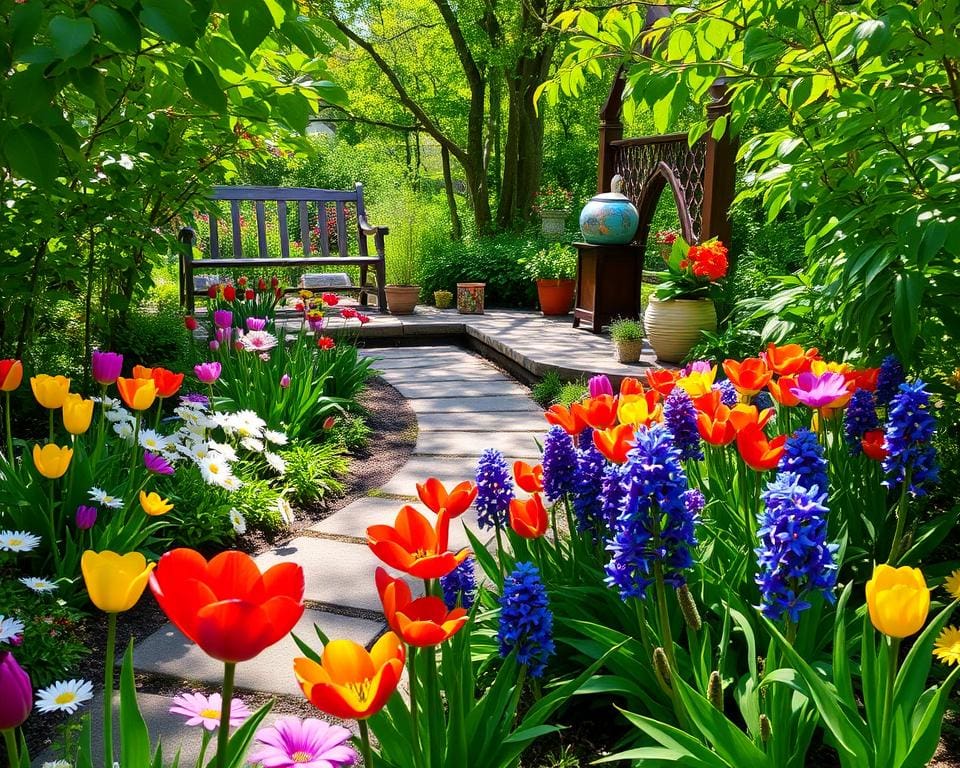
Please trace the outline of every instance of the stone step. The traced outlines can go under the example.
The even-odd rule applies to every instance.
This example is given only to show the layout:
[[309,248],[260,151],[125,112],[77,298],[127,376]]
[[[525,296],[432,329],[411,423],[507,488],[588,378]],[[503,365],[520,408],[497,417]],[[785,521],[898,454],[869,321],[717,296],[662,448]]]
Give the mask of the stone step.
[[429,431],[420,431],[413,452],[416,455],[424,454],[441,456],[461,456],[470,457],[476,460],[485,448],[494,448],[512,456],[539,461],[540,453],[535,440],[542,442],[548,426],[546,421],[542,420],[543,427],[540,431],[522,432]]
[[545,432],[549,426],[542,414],[531,411],[505,414],[497,413],[471,413],[468,418],[445,413],[423,413],[417,414],[418,429],[422,432],[427,431],[449,431],[460,427],[467,428],[475,432],[489,433],[493,436],[500,432]]
[[441,382],[433,381],[407,381],[405,377],[397,376],[391,383],[405,398],[458,398],[484,396],[512,396],[529,398],[529,389],[499,377],[489,380],[478,378],[472,381],[468,380],[449,379]]
[[457,396],[455,384],[445,384],[440,390],[446,390],[449,394],[442,397],[418,398],[408,399],[407,402],[417,415],[424,413],[462,413],[477,414],[490,413],[494,414],[522,412],[539,415],[544,411],[527,395],[481,396]]
[[494,369],[473,365],[468,367],[459,367],[439,371],[431,367],[396,369],[384,369],[381,374],[383,378],[392,384],[399,383],[434,383],[441,381],[452,383],[461,382],[474,382],[514,384],[514,380],[507,377]]
[[[416,496],[416,484],[422,482],[429,477],[435,477],[445,484],[448,489],[464,480],[475,480],[475,474],[478,457],[434,457],[418,455],[411,458],[380,490],[385,494],[409,496]],[[508,466],[512,466],[517,457],[507,457]]]

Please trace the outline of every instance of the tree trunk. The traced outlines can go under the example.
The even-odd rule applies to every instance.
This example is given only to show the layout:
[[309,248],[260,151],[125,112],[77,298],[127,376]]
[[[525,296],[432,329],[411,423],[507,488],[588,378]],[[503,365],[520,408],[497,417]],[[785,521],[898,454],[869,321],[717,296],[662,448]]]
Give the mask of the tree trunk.
[[456,241],[462,240],[462,224],[459,215],[451,170],[450,157],[448,149],[442,145],[441,151],[444,185],[448,207],[450,212],[451,224],[451,238]]

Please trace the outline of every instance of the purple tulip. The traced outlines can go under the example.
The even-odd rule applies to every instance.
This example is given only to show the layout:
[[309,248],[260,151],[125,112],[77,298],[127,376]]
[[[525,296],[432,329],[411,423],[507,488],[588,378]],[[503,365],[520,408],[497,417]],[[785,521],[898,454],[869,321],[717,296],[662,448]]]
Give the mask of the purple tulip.
[[261,331],[266,328],[267,320],[264,318],[259,318],[251,317],[246,319],[246,327],[248,331]]
[[91,360],[91,365],[93,377],[100,385],[109,385],[114,383],[122,372],[123,358],[121,354],[109,352],[102,352],[98,350],[93,350]]
[[602,395],[613,395],[613,390],[612,385],[609,379],[606,375],[601,374],[594,376],[589,379],[588,385],[590,397],[596,397]]
[[324,326],[324,318],[322,317],[316,318],[308,317],[308,325],[311,331],[315,333],[319,333],[323,330]]
[[154,474],[166,475],[170,475],[174,474],[174,468],[163,456],[149,452],[145,452],[143,460],[145,466],[148,471]]
[[211,385],[217,381],[221,374],[222,368],[220,362],[208,362],[195,365],[195,373],[200,382]]
[[709,374],[713,367],[712,363],[707,360],[700,360],[689,363],[683,370],[683,375],[688,376],[693,373],[700,373]]
[[282,375],[279,383],[281,388],[285,389],[290,387],[291,381],[291,377],[286,373]]
[[81,505],[76,508],[75,519],[76,527],[80,530],[87,530],[93,527],[97,519],[98,511],[96,507]]
[[29,676],[19,665],[10,651],[0,650],[0,690],[3,694],[0,698],[0,731],[15,729],[24,723],[30,714],[33,704],[33,694],[31,682]]
[[228,310],[215,310],[213,314],[215,327],[220,328],[227,329],[231,327],[233,323],[233,313]]
[[209,341],[209,347],[211,351],[216,351],[220,348],[220,343],[215,339]]
[[229,342],[232,338],[232,329],[228,328],[215,328],[215,339],[218,343],[222,343]]
[[826,406],[849,393],[844,375],[828,371],[818,376],[809,371],[799,374],[796,387],[790,388],[790,392],[802,403],[811,408],[820,408]]

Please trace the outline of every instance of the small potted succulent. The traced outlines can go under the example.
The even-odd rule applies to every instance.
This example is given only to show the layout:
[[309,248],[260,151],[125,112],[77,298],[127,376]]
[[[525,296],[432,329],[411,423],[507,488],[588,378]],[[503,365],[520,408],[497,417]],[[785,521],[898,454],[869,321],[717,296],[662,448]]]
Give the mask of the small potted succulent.
[[553,243],[530,257],[520,261],[527,275],[536,282],[540,307],[544,315],[554,316],[568,314],[573,304],[577,259],[575,250],[570,246],[560,243]]
[[618,318],[611,323],[610,332],[614,344],[616,361],[623,363],[639,362],[643,348],[643,326],[639,320],[627,318]]
[[566,226],[566,219],[572,207],[573,197],[571,191],[552,185],[547,185],[539,191],[534,204],[534,209],[541,217],[542,233],[555,235],[564,233]]
[[453,298],[453,293],[445,290],[439,290],[434,292],[434,299],[436,308],[441,309],[447,309],[452,306]]

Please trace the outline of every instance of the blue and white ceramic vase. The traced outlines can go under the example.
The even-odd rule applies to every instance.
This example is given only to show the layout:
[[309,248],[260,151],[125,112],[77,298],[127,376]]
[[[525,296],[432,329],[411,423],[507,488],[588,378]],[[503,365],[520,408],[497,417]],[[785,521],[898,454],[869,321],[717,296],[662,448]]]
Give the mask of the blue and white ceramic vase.
[[596,194],[584,207],[579,218],[579,224],[584,241],[591,244],[621,245],[631,243],[636,233],[639,222],[639,216],[636,206],[621,192],[622,179],[619,175],[614,177],[611,183],[611,192]]

